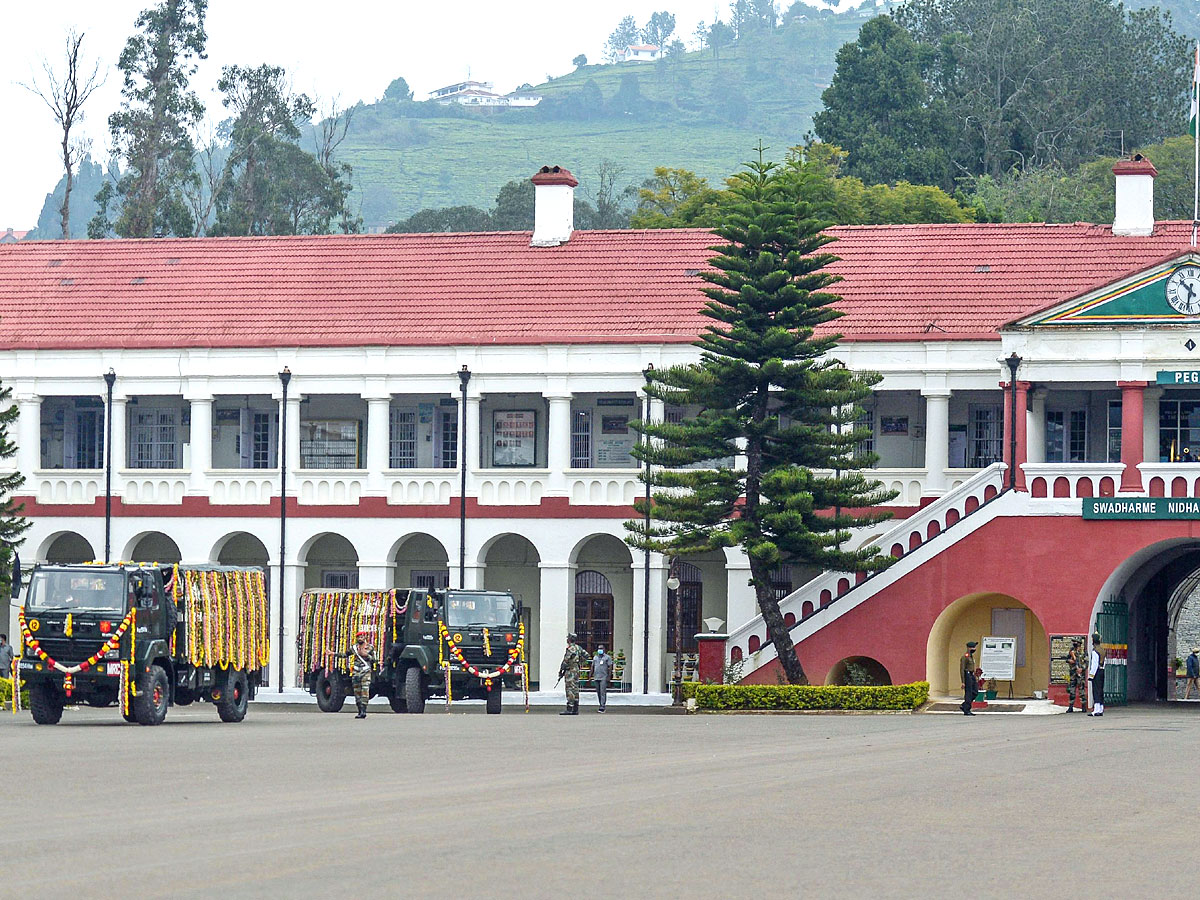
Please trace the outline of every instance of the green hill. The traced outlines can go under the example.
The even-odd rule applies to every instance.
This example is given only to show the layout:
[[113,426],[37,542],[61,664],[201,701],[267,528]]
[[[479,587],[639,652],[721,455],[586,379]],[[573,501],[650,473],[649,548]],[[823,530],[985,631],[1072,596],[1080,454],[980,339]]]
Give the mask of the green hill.
[[836,49],[854,38],[866,14],[855,12],[792,20],[773,30],[747,35],[715,56],[711,51],[684,53],[652,63],[589,65],[533,88],[545,98],[537,108],[479,110],[391,100],[358,106],[350,134],[339,153],[352,167],[362,215],[368,227],[386,226],[424,208],[472,205],[486,208],[505,182],[528,175],[544,164],[563,164],[579,177],[586,197],[602,160],[610,160],[622,169],[625,183],[640,184],[656,166],[683,166],[715,181],[733,171],[761,138],[776,158],[803,139],[833,72]]

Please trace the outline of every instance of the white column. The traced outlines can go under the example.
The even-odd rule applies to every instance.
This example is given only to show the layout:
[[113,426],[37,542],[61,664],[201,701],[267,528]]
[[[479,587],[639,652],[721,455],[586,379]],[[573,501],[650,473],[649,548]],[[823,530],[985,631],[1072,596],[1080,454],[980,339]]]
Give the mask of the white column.
[[364,562],[360,561],[358,565],[359,581],[359,587],[363,590],[387,590],[395,587],[395,568],[392,563],[384,562]]
[[466,452],[467,474],[467,486],[468,496],[475,494],[475,474],[480,467],[482,456],[482,446],[483,436],[481,432],[480,413],[481,396],[468,392],[465,408],[465,422],[460,433],[460,451]]
[[[280,434],[281,447],[286,446],[288,477],[288,492],[290,496],[296,496],[296,486],[293,479],[293,475],[300,467],[300,432],[301,398],[293,391],[289,389],[287,404],[286,416],[287,420],[287,434]],[[278,405],[282,398],[281,393],[277,392],[272,395]],[[283,424],[281,419],[280,428]]]
[[41,468],[41,397],[35,394],[24,394],[17,397],[18,415],[16,434],[17,441],[16,464],[18,472],[31,482],[34,471]]
[[290,563],[286,565],[282,577],[284,638],[281,646],[279,637],[280,579],[278,559],[271,561],[271,593],[269,597],[270,619],[270,663],[268,692],[277,692],[279,688],[279,659],[282,652],[284,667],[284,688],[295,686],[297,672],[296,639],[298,632],[299,599],[303,589],[305,564]]
[[[112,416],[111,429],[112,444],[110,450],[114,472],[128,468],[127,445],[127,425],[126,421],[127,403],[127,397],[114,396],[112,402]],[[114,474],[113,495],[120,493],[117,480]]]
[[[759,613],[755,589],[749,584],[751,572],[748,558],[740,548],[726,549],[727,597],[727,619],[722,630],[728,633],[755,617]],[[701,631],[708,630],[701,621]]]
[[1031,463],[1038,463],[1045,462],[1045,408],[1048,392],[1047,388],[1036,388],[1031,395],[1031,407],[1027,421],[1027,460]]
[[573,598],[573,587],[574,567],[564,563],[539,563],[540,580],[539,603],[539,672],[535,672],[541,691],[552,690],[558,675],[558,667],[564,653],[570,618],[569,606]]
[[568,393],[561,394],[544,394],[549,403],[547,449],[547,463],[549,475],[546,496],[567,496],[566,470],[571,466],[571,407],[572,395]]
[[947,486],[947,476],[946,471],[949,466],[949,431],[948,412],[950,395],[950,391],[923,391],[925,402],[926,435],[925,440],[926,494],[936,496],[944,494]]
[[212,466],[212,444],[213,400],[212,396],[188,397],[190,408],[190,460],[191,468],[188,493],[194,495],[208,495],[207,472]]
[[367,477],[365,495],[382,496],[386,493],[384,470],[390,467],[390,410],[391,396],[382,397],[366,397],[368,407],[366,461]]
[[[485,564],[471,564],[470,550],[468,552],[468,561],[464,569],[464,588],[468,590],[484,590],[486,569]],[[457,565],[457,557],[451,561],[451,584],[456,585],[458,580]]]
[[[666,575],[665,560],[660,554],[652,553],[650,560],[650,615],[648,673],[648,693],[660,693],[664,691],[663,671],[665,620]],[[643,686],[647,681],[647,657],[645,651],[647,639],[645,624],[646,571],[644,554],[636,551],[632,569],[633,580],[631,652],[629,656],[627,677],[633,693],[644,693]]]
[[666,559],[658,554],[652,554],[651,563],[650,611],[649,634],[649,677],[651,693],[663,693],[666,689],[666,617],[668,565]]
[[1154,464],[1160,460],[1161,453],[1159,443],[1160,410],[1159,405],[1163,392],[1163,388],[1149,387],[1144,391],[1144,444],[1143,461]]

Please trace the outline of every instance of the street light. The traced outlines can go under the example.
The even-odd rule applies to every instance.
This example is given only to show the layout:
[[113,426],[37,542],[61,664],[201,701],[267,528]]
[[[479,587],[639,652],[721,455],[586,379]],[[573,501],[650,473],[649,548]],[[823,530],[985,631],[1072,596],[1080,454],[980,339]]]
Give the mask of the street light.
[[104,559],[105,563],[111,562],[111,523],[112,501],[112,456],[111,452],[112,436],[112,416],[113,392],[116,376],[115,370],[111,368],[103,376],[106,386],[106,427],[105,450],[106,487],[105,494],[105,548]]
[[284,622],[285,585],[286,515],[288,430],[287,423],[288,401],[288,388],[291,377],[290,370],[286,365],[279,374],[282,389],[281,400],[280,427],[280,544],[278,581],[279,585],[278,624],[278,693],[282,693],[284,684],[284,658],[285,636]]
[[678,573],[677,561],[671,559],[666,586],[669,592],[674,592],[674,617],[675,621],[674,636],[675,653],[674,658],[674,684],[673,701],[674,705],[680,705],[682,701],[682,691],[681,687],[682,677],[682,598],[679,590],[681,583]]
[[[649,671],[649,643],[650,597],[651,591],[650,550],[647,544],[644,549],[644,578],[643,693],[648,695]],[[649,446],[649,434],[643,429],[641,436],[644,454],[645,510],[644,514],[645,540],[649,540],[651,523],[651,495],[650,462],[648,454]],[[643,409],[643,424],[649,424],[650,420],[651,399],[648,390],[644,392]],[[643,373],[647,389],[653,379],[654,369],[653,363],[649,363]]]
[[460,506],[459,589],[465,589],[466,528],[467,472],[467,387],[472,375],[467,365],[463,364],[458,374],[460,382],[460,418],[459,451],[460,479]]
[[1005,361],[1010,373],[1009,385],[1010,389],[1010,448],[1009,489],[1015,490],[1017,461],[1017,389],[1016,382],[1018,369],[1022,362],[1022,358],[1014,351]]

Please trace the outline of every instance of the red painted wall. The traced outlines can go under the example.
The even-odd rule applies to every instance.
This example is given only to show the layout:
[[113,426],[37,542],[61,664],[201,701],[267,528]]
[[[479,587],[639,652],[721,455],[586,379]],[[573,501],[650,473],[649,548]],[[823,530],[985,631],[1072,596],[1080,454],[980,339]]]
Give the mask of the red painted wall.
[[[927,643],[935,620],[946,607],[964,595],[985,592],[1005,593],[1027,605],[1040,620],[1047,634],[1084,633],[1090,628],[1092,610],[1106,579],[1123,561],[1137,551],[1156,542],[1181,537],[1200,539],[1200,521],[1104,521],[1049,517],[1006,517],[994,519],[800,643],[797,652],[811,682],[822,683],[831,666],[850,655],[872,656],[886,667],[894,684],[925,680]],[[782,672],[776,660],[744,677],[746,683],[776,684]]]

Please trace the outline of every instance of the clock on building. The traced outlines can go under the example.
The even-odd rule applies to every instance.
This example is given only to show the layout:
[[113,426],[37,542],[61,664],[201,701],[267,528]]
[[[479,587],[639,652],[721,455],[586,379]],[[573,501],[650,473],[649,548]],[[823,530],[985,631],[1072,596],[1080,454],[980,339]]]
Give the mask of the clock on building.
[[1166,295],[1169,305],[1178,312],[1188,316],[1200,315],[1200,266],[1194,265],[1185,265],[1175,270],[1168,279],[1166,285]]

